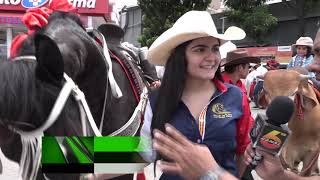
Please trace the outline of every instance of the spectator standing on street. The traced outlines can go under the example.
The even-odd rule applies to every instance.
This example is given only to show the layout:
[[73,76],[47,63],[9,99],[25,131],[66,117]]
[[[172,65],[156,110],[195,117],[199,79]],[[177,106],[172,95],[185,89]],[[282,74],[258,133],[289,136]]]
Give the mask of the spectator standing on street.
[[260,63],[254,64],[255,63],[250,63],[250,67],[251,67],[249,70],[249,74],[247,76],[245,80],[245,85],[248,95],[249,100],[253,101],[253,93],[254,87],[256,83],[256,81],[255,80],[259,73],[258,74],[257,68],[262,65]]
[[[242,118],[242,94],[238,87],[229,84],[223,83],[220,71],[220,57],[219,46],[225,42],[225,40],[240,39],[244,38],[245,34],[243,30],[233,27],[225,32],[225,34],[218,34],[211,16],[207,11],[189,11],[179,18],[172,27],[159,36],[151,46],[148,54],[148,58],[153,64],[160,65],[165,65],[166,68],[160,89],[151,93],[150,98],[145,111],[144,122],[141,132],[141,136],[147,138],[153,138],[151,133],[153,129],[157,129],[164,130],[165,123],[170,123],[192,142],[206,145],[209,149],[210,154],[215,157],[219,165],[234,175],[239,176],[239,167],[243,153],[246,147],[250,142],[248,135],[252,122],[248,119]],[[149,152],[142,153],[143,158],[148,161],[152,162],[160,158],[154,151],[150,150]],[[160,179],[183,179],[178,175],[164,173]],[[236,156],[239,163],[236,163]]]

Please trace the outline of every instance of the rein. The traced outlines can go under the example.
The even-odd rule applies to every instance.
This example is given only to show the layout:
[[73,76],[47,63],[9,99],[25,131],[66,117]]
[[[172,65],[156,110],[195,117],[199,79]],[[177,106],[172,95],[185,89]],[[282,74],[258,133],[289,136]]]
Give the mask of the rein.
[[297,115],[299,119],[300,120],[304,120],[304,114],[302,104],[302,95],[298,94],[296,94],[294,100],[295,106],[296,104],[297,111]]
[[120,88],[119,87],[114,77],[112,69],[112,63],[108,49],[106,41],[103,35],[98,31],[94,29],[93,31],[97,33],[102,39],[103,54],[106,59],[106,61],[109,67],[108,73],[108,77],[109,81],[113,96],[117,98],[121,98],[123,95]]
[[[112,71],[112,64],[111,57],[115,58],[117,61],[121,66],[130,82],[130,85],[134,93],[135,99],[137,100],[138,104],[130,118],[124,125],[117,130],[107,135],[110,136],[134,136],[140,127],[141,121],[148,98],[147,93],[148,95],[148,90],[145,88],[141,90],[141,89],[136,90],[134,84],[138,84],[138,82],[134,81],[130,78],[130,73],[133,74],[133,72],[128,72],[125,67],[121,60],[108,49],[107,44],[103,35],[98,30],[94,29],[91,31],[98,34],[101,38],[103,50],[103,55],[104,55],[106,59],[106,63],[109,65],[108,78],[112,92],[113,96],[117,98],[121,98],[122,97],[122,93],[115,80]],[[107,94],[108,89],[106,86],[106,90],[103,109],[102,113],[102,117],[100,123],[100,132],[102,132],[102,130],[106,108]]]

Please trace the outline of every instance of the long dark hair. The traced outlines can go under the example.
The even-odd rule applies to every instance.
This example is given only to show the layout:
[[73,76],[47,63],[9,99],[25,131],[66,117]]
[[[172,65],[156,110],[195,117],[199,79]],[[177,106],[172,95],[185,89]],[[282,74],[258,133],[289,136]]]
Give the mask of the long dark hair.
[[[170,122],[173,114],[176,110],[181,100],[182,95],[185,85],[187,72],[186,49],[187,45],[193,40],[191,40],[181,44],[175,48],[168,60],[165,67],[166,68],[163,77],[162,83],[160,87],[159,92],[153,112],[151,127],[151,133],[153,129],[158,129],[164,132],[164,124]],[[215,78],[216,78],[222,81],[222,77],[220,67],[219,67],[215,74]]]

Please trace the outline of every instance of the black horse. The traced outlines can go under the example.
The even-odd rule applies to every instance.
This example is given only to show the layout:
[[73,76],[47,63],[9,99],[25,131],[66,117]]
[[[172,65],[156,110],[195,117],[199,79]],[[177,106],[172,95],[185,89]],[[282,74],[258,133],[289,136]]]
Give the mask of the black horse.
[[[48,25],[40,29],[26,40],[19,53],[19,57],[12,61],[2,61],[0,65],[0,80],[1,84],[0,93],[0,145],[2,150],[7,157],[17,162],[21,159],[21,145],[20,136],[12,130],[17,129],[25,131],[30,131],[39,127],[43,124],[50,113],[53,106],[65,81],[62,74],[66,73],[78,85],[85,95],[93,117],[97,125],[100,126],[101,119],[105,122],[101,123],[102,135],[108,135],[122,127],[130,118],[138,103],[127,76],[118,62],[112,60],[112,71],[116,80],[123,94],[122,98],[117,98],[112,95],[108,75],[109,66],[106,62],[103,50],[86,32],[82,26],[77,15],[71,13],[59,12],[51,14],[48,21]],[[62,112],[55,123],[44,132],[45,135],[65,136],[76,135],[82,135],[82,128],[80,120],[80,110],[74,98],[69,97]],[[129,132],[123,132],[117,135],[133,135],[132,132],[136,132],[136,128],[128,125]],[[35,55],[36,61],[31,58],[25,55]]]

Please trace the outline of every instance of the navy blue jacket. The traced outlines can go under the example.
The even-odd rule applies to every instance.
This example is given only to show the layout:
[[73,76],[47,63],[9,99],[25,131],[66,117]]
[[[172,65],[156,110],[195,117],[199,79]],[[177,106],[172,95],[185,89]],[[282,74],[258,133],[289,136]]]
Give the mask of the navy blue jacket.
[[[237,145],[236,137],[237,127],[236,125],[237,121],[242,115],[242,94],[239,88],[233,85],[224,83],[222,88],[217,87],[217,91],[213,95],[207,110],[206,117],[206,122],[204,139],[202,140],[199,130],[197,121],[193,117],[186,105],[181,101],[170,122],[178,130],[190,140],[195,143],[207,145],[218,164],[231,173],[236,176],[238,176],[238,172],[236,166],[235,154]],[[150,105],[153,110],[155,107],[158,92],[153,92],[150,97]],[[160,179],[183,179],[176,175],[163,174]]]

